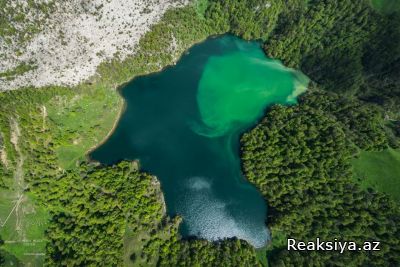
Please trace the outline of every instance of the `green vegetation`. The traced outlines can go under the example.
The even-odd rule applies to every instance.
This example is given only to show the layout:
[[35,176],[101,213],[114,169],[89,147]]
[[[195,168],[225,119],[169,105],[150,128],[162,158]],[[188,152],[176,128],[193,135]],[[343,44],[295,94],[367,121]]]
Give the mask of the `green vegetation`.
[[282,60],[287,66],[300,69],[321,88],[347,95],[354,95],[363,100],[381,105],[392,119],[399,119],[399,87],[398,74],[400,70],[400,13],[396,12],[386,15],[379,14],[372,9],[369,1],[353,1],[349,0],[337,1],[328,0],[318,1],[274,1],[252,0],[230,1],[215,0],[211,2],[205,16],[211,19],[215,28],[225,31],[230,31],[246,39],[260,39],[265,40],[264,49],[269,56]]
[[22,63],[13,69],[5,72],[0,72],[0,79],[2,78],[8,80],[12,80],[16,78],[18,76],[24,74],[24,73],[29,71],[35,69],[35,66],[31,64]]
[[265,50],[269,55],[280,59],[289,66],[299,68],[323,89],[347,95],[356,95],[361,99],[379,104],[398,115],[399,109],[399,86],[398,75],[400,68],[399,62],[400,54],[400,13],[394,13],[387,16],[379,15],[371,9],[367,1],[337,1],[326,0],[322,1],[310,1],[307,8],[300,8],[293,12],[283,12],[280,17],[280,22],[273,35],[265,44]]
[[[284,9],[285,1],[281,0],[271,3],[270,1],[260,0],[215,0],[210,2],[209,7],[206,13],[206,16],[215,28],[223,32],[231,32],[246,39],[259,39],[266,40],[277,24],[279,14]],[[296,0],[292,2],[301,2]]]
[[372,6],[379,11],[384,13],[387,14],[398,12],[400,11],[400,2],[396,0],[371,0]]
[[212,243],[204,240],[176,241],[166,245],[162,246],[159,265],[167,267],[172,266],[185,266],[189,267],[194,266],[253,266],[257,267],[261,265],[256,258],[255,249],[246,242],[238,239],[228,239],[226,240]]
[[77,160],[83,160],[87,151],[92,147],[103,139],[108,130],[112,128],[115,119],[122,105],[122,101],[118,95],[114,92],[110,93],[110,89],[105,87],[96,85],[97,86],[87,86],[78,89],[78,94],[59,95],[47,103],[46,110],[50,121],[54,122],[56,127],[60,129],[68,129],[65,132],[62,130],[58,132],[60,143],[56,148],[57,158],[61,167],[65,169],[73,168]]
[[36,255],[45,251],[46,242],[43,237],[48,225],[48,221],[49,217],[47,211],[42,207],[38,206],[33,195],[29,193],[24,195],[16,201],[14,201],[16,192],[11,191],[0,190],[0,197],[2,201],[0,205],[0,218],[3,220],[0,225],[4,224],[1,230],[2,238],[8,242],[4,246],[4,250],[7,254],[12,255],[19,259],[26,264],[39,265],[42,263],[42,256]]
[[371,14],[367,1],[336,1],[324,0],[322,1],[311,1],[308,7],[293,13],[287,13],[281,18],[281,22],[274,35],[265,45],[266,52],[271,56],[281,59],[287,65],[293,67],[300,67],[311,79],[319,84],[325,89],[340,92],[353,93],[357,91],[363,82],[362,71],[363,47],[369,40],[371,29],[375,30],[376,26]]
[[[285,245],[269,254],[271,266],[287,266],[318,265],[322,262],[327,265],[335,265],[339,256],[342,266],[396,266],[400,261],[398,253],[400,248],[397,237],[400,223],[399,208],[384,195],[371,190],[365,191],[352,182],[352,175],[350,161],[355,152],[356,145],[346,136],[347,128],[331,114],[329,109],[325,111],[314,107],[313,103],[321,98],[312,94],[305,96],[298,106],[290,107],[276,106],[269,110],[262,123],[242,137],[242,149],[243,169],[247,178],[259,188],[268,201],[269,207],[269,225],[273,235],[275,231],[284,232],[287,237],[308,241],[318,237],[324,240],[353,240],[360,243],[366,240],[382,240],[381,251],[376,253],[354,253],[347,251],[342,254],[335,252],[330,253],[322,252],[304,253],[288,252]],[[380,143],[379,139],[375,142]]]
[[[7,242],[1,250],[7,264],[25,264],[59,266],[131,265],[136,266],[160,265],[171,266],[172,262],[191,267],[194,262],[216,264],[223,261],[227,255],[235,266],[247,261],[249,266],[257,266],[254,249],[242,241],[228,240],[215,244],[203,240],[181,241],[178,232],[179,218],[171,219],[165,217],[161,194],[158,184],[151,175],[138,172],[134,164],[122,162],[116,166],[102,167],[88,163],[85,159],[86,152],[101,141],[112,127],[118,113],[122,107],[122,100],[114,89],[135,76],[157,71],[160,67],[172,63],[187,47],[211,34],[206,20],[199,15],[194,6],[168,11],[163,20],[157,25],[141,40],[139,52],[133,57],[121,62],[117,60],[103,64],[98,70],[101,75],[75,88],[50,87],[41,89],[29,89],[0,93],[0,124],[1,148],[7,160],[0,163],[1,183],[4,189],[0,195],[0,218],[3,222],[9,213],[10,218],[0,232],[8,240],[14,239],[15,243]],[[19,211],[31,207],[32,213],[18,213],[12,208],[20,195],[24,200],[18,207]],[[170,39],[175,37],[179,44],[176,50],[168,54]],[[20,245],[28,231],[30,235],[25,247]],[[17,227],[17,219],[27,226],[20,231]],[[193,251],[201,248],[205,252],[196,256]]]
[[303,103],[313,108],[324,112],[335,119],[341,126],[345,132],[347,137],[358,147],[365,150],[381,150],[385,148],[389,145],[389,138],[386,133],[385,123],[381,109],[376,105],[363,102],[356,98],[339,96],[339,95],[333,93],[315,91],[303,99]]
[[197,0],[196,2],[197,8],[197,12],[198,12],[200,16],[204,16],[206,11],[208,7],[208,0]]
[[[285,244],[271,246],[268,252],[271,266],[304,265],[338,265],[338,258],[343,266],[374,265],[398,265],[400,261],[397,253],[399,249],[396,237],[400,230],[391,226],[399,224],[399,207],[385,196],[373,190],[363,190],[352,180],[351,163],[359,148],[370,151],[381,151],[389,146],[398,147],[400,109],[400,84],[398,78],[400,67],[400,21],[398,12],[383,16],[372,9],[367,1],[325,1],[285,1],[289,7],[278,11],[278,19],[273,30],[261,28],[256,34],[251,34],[253,29],[240,31],[240,26],[252,20],[252,16],[242,16],[238,27],[228,24],[231,31],[245,38],[261,38],[268,35],[264,47],[267,54],[280,59],[288,66],[301,69],[314,82],[315,86],[333,93],[322,93],[314,88],[301,101],[300,107],[277,107],[267,112],[265,120],[258,127],[242,137],[243,151],[243,166],[245,174],[263,193],[269,204],[269,224],[273,238],[282,234],[302,240],[311,240],[318,236],[324,239],[354,240],[375,239],[384,240],[385,247],[381,253],[371,255],[346,253],[342,255],[313,253],[306,255],[284,251]],[[221,21],[232,20],[227,14],[239,17],[247,12],[245,5],[256,6],[256,1],[238,1],[237,5],[229,5],[229,9],[210,7],[211,16],[221,26]],[[224,1],[215,1],[215,7],[224,7]],[[276,11],[279,2],[274,2]],[[382,178],[378,183],[384,183]]]
[[[248,39],[261,39],[265,41],[265,51],[271,56],[280,59],[289,66],[299,68],[321,88],[332,93],[323,93],[315,89],[301,100],[299,106],[287,107],[277,106],[268,111],[261,124],[242,137],[243,169],[248,179],[258,187],[269,202],[269,224],[274,242],[267,249],[270,266],[334,265],[351,266],[399,266],[399,206],[379,191],[389,193],[395,200],[399,197],[397,188],[399,153],[387,148],[388,144],[395,146],[400,133],[399,119],[400,21],[398,12],[380,14],[372,9],[368,1],[300,0],[283,1],[245,0],[235,1],[211,0],[205,8],[205,0],[198,5],[169,11],[159,23],[141,40],[138,54],[121,62],[118,58],[99,67],[99,76],[75,88],[59,88],[28,89],[0,93],[0,148],[3,156],[0,165],[0,220],[4,222],[19,194],[25,198],[20,208],[31,208],[35,213],[21,213],[22,233],[31,232],[29,238],[44,239],[48,242],[20,247],[0,241],[0,259],[15,265],[46,261],[50,265],[83,265],[92,266],[121,264],[139,266],[153,265],[172,266],[257,266],[256,251],[243,241],[229,240],[213,243],[202,240],[182,241],[177,233],[179,218],[169,219],[164,216],[159,188],[149,174],[139,172],[131,163],[123,162],[115,166],[103,167],[83,162],[86,151],[100,142],[111,128],[122,105],[120,98],[114,89],[135,76],[157,71],[163,66],[170,64],[190,45],[211,35],[229,31]],[[317,236],[329,240],[381,240],[381,251],[372,253],[290,253],[284,249],[286,236],[309,241]],[[16,30],[10,22],[24,19],[22,14],[1,9],[0,14],[0,34],[8,43]],[[5,240],[13,236],[20,241],[24,237],[15,229],[17,216],[15,212],[0,233]],[[37,23],[31,23],[18,35],[21,42],[39,30]],[[178,42],[178,49],[172,51],[169,45],[174,37]],[[23,72],[27,66],[16,69],[12,76]],[[360,148],[371,152],[363,152],[354,160]],[[394,10],[386,1],[387,10]],[[35,258],[24,253],[36,253]],[[48,229],[43,233],[45,220]]]
[[399,203],[400,199],[400,150],[387,149],[379,152],[372,152],[362,151],[358,157],[352,161],[354,172],[354,177],[355,181],[360,183],[362,188],[367,189],[372,188],[380,192],[386,193]]
[[[47,237],[49,241],[47,245],[47,264],[58,266],[97,266],[101,263],[108,266],[115,265],[121,265],[123,258],[123,237],[128,227],[132,234],[138,235],[142,232],[148,232],[155,231],[161,227],[163,204],[158,197],[160,189],[154,185],[154,178],[150,175],[138,172],[131,163],[122,162],[115,166],[106,168],[83,164],[77,171],[68,171],[55,180],[51,178],[41,179],[40,185],[35,186],[40,190],[50,190],[45,201],[52,216],[47,232]],[[141,242],[144,247],[152,240],[143,236]],[[44,196],[44,192],[40,191],[40,195]],[[152,252],[149,256],[157,255]]]
[[[4,264],[5,260],[4,256],[1,250],[0,251],[0,265]],[[0,235],[0,250],[2,246],[3,246],[4,242],[1,237]]]
[[268,267],[267,250],[267,246],[264,247],[256,250],[256,256],[257,258],[259,263],[264,267]]
[[[16,42],[21,45],[25,44],[28,41],[36,34],[40,31],[45,24],[46,19],[53,9],[55,1],[48,1],[42,2],[31,0],[26,1],[26,7],[22,2],[11,4],[11,1],[5,0],[0,0],[0,36],[9,44],[13,42]],[[26,13],[30,10],[30,14]]]

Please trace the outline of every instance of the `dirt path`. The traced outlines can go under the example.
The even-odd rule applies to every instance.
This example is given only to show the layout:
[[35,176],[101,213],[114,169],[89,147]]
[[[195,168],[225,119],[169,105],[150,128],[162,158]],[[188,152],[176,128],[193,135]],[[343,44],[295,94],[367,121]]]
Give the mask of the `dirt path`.
[[11,136],[10,140],[11,142],[14,146],[15,150],[17,153],[17,162],[14,174],[14,181],[17,188],[16,188],[19,194],[23,194],[22,193],[25,188],[24,181],[23,167],[24,161],[24,157],[19,146],[19,139],[21,135],[21,133],[18,122],[15,118],[11,118],[10,127],[11,125]]
[[5,222],[0,221],[1,227],[4,227],[14,211],[20,204],[22,199],[22,194],[18,200],[17,200],[15,205],[14,205],[12,209],[4,221]]
[[0,151],[0,159],[2,163],[5,167],[7,170],[9,167],[7,156],[5,149],[1,148]]
[[0,160],[1,162],[5,167],[7,169],[9,168],[9,164],[8,162],[7,155],[6,151],[4,147],[4,136],[2,132],[0,132]]
[[15,214],[16,218],[15,229],[19,234],[22,240],[25,240],[26,238],[25,232],[23,231],[22,222],[23,213],[22,204],[28,199],[24,195],[25,185],[23,168],[24,160],[24,155],[23,155],[19,145],[19,140],[21,135],[21,131],[18,122],[15,118],[11,118],[10,124],[11,130],[11,136],[10,140],[14,147],[17,154],[17,160],[14,175],[14,186],[16,193],[16,199],[18,199],[14,207],[15,209]]
[[42,112],[42,117],[43,121],[42,126],[42,130],[45,131],[46,127],[46,119],[48,115],[47,112],[46,106],[44,105],[43,104],[41,108]]

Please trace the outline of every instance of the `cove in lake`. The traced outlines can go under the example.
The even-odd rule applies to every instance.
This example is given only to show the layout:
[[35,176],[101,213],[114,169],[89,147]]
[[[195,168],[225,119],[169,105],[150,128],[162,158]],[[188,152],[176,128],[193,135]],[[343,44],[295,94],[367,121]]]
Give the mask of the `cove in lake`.
[[160,181],[165,198],[168,215],[173,216],[180,214],[184,219],[179,231],[183,237],[194,236],[214,240],[231,237],[236,237],[246,240],[257,248],[263,246],[269,238],[266,222],[267,209],[265,201],[258,190],[243,177],[241,171],[239,138],[242,133],[257,124],[267,107],[273,104],[294,104],[298,95],[304,91],[309,80],[301,73],[285,67],[278,61],[267,58],[258,42],[248,42],[229,35],[224,35],[193,46],[175,65],[167,68],[160,72],[135,78],[120,91],[126,102],[126,108],[115,130],[108,140],[91,154],[91,158],[105,164],[112,164],[124,159],[139,160],[142,169],[156,175]]

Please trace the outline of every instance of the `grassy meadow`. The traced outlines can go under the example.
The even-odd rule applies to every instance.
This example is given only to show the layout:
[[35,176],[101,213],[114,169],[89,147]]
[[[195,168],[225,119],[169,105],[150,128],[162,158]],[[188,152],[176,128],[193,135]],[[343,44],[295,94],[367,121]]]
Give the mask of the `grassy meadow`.
[[354,159],[352,163],[354,171],[354,179],[361,184],[362,188],[373,188],[378,191],[386,193],[391,196],[395,200],[400,202],[400,150],[389,149],[379,152],[361,152],[358,158]]
[[385,14],[392,13],[396,11],[400,11],[400,1],[396,0],[372,0],[372,6],[379,11],[385,13]]

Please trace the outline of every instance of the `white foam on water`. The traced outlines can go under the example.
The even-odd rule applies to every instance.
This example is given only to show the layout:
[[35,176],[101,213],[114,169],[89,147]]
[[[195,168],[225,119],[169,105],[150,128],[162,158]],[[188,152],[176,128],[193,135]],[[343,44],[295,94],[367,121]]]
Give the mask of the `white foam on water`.
[[191,177],[186,187],[188,190],[182,205],[183,216],[184,220],[188,226],[189,231],[189,235],[200,237],[211,241],[215,241],[226,238],[236,237],[247,241],[255,247],[260,247],[264,246],[269,238],[268,230],[264,227],[260,229],[244,218],[237,219],[232,216],[228,209],[229,203],[225,203],[215,197],[212,191],[211,183],[206,177]]
[[204,177],[192,177],[188,182],[188,187],[196,191],[198,191],[206,189],[210,189],[211,187],[211,181],[206,180],[206,178]]

